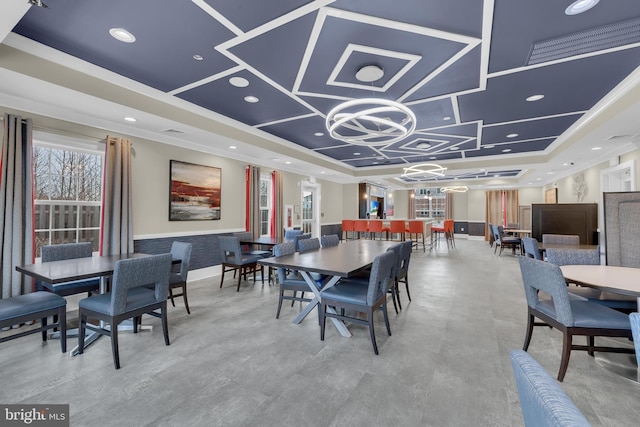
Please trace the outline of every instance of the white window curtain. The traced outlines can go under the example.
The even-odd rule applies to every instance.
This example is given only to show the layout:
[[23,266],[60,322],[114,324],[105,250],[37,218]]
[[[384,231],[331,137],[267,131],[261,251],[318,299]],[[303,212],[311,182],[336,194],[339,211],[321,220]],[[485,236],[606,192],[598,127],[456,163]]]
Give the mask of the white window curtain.
[[131,157],[132,145],[130,140],[126,139],[107,136],[106,143],[102,203],[102,213],[100,251],[101,255],[114,255],[134,252],[132,222],[132,193],[131,170]]
[[23,119],[19,116],[4,114],[3,121],[3,128],[2,151],[0,161],[0,197],[3,208],[0,212],[0,231],[2,244],[0,248],[0,260],[2,273],[0,280],[1,295],[3,299],[32,292],[34,282],[15,270],[16,265],[32,264],[34,260],[33,197],[33,165],[32,142],[32,119]]

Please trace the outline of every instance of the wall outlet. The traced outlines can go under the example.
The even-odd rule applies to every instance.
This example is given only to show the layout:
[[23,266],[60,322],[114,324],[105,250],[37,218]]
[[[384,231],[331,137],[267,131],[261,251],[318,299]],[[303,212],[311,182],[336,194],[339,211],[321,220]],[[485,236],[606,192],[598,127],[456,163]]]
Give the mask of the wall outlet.
[[461,227],[461,231],[464,232],[464,227]]

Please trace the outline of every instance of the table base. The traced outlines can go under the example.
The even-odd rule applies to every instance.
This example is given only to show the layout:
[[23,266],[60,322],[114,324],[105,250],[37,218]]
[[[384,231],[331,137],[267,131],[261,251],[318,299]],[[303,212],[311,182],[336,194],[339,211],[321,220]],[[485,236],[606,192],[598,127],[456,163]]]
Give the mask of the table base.
[[[640,379],[636,356],[635,354],[602,352],[595,352],[594,359],[599,366],[608,371],[632,381],[636,383],[640,383]],[[611,346],[622,347],[627,347],[626,343],[627,339],[600,338],[596,338],[596,340],[602,340],[606,339],[611,342]],[[633,350],[633,344],[629,344],[628,347]]]

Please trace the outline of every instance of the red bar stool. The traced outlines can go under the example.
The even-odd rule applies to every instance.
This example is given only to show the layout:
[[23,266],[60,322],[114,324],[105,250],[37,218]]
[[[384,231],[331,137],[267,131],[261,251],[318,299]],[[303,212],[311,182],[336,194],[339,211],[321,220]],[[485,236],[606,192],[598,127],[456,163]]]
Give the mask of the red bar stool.
[[391,220],[389,229],[390,239],[393,240],[393,236],[394,234],[398,234],[400,235],[399,240],[404,242],[405,238],[405,234],[406,230],[405,221],[403,220]]
[[342,240],[346,240],[350,237],[348,233],[351,232],[352,234],[352,240],[354,237],[354,220],[342,220]]
[[[413,243],[417,250],[419,243],[419,237],[421,236],[423,251],[424,253],[426,250],[425,240],[424,233],[424,225],[423,221],[419,220],[410,220],[408,223],[408,227],[406,230],[407,233],[409,233],[409,238]],[[413,236],[415,235],[415,241]]]
[[432,247],[433,245],[438,243],[439,236],[437,235],[440,233],[444,234],[445,231],[444,224],[440,225],[434,224],[431,227],[431,243]]
[[358,239],[360,239],[361,234],[359,233],[367,233],[368,231],[368,220],[364,219],[359,219],[354,221],[354,232],[358,232]]
[[382,240],[382,233],[386,233],[386,240],[388,240],[388,234],[390,229],[388,227],[384,227],[383,224],[382,220],[370,220],[369,223],[368,230],[370,234],[370,238],[375,240],[376,236],[376,233],[380,233],[380,237]]

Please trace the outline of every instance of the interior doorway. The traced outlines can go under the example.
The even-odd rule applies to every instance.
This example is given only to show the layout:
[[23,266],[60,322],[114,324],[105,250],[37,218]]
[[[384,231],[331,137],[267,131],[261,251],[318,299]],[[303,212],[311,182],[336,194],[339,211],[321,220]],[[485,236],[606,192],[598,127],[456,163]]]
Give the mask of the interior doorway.
[[301,181],[301,205],[302,209],[301,228],[304,233],[311,233],[312,237],[320,237],[321,231],[320,223],[321,193],[321,185],[315,182],[307,181]]

